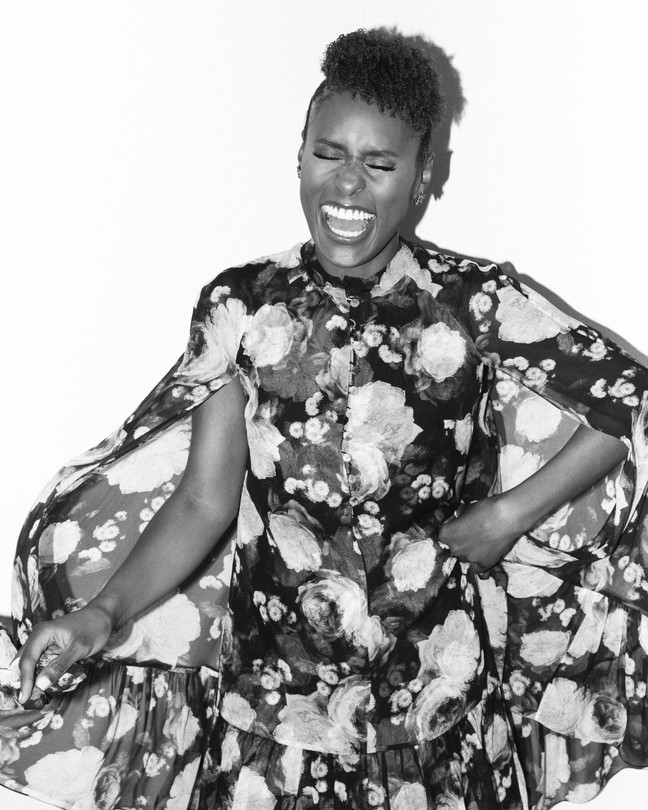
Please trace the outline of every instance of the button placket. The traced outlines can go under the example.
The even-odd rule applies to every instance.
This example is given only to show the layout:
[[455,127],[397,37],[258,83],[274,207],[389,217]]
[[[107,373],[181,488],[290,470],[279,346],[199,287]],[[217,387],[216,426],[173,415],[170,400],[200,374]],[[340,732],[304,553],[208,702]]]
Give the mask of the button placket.
[[353,494],[353,486],[356,482],[356,476],[350,472],[350,465],[352,458],[348,450],[348,444],[352,437],[352,433],[349,428],[350,406],[350,397],[358,393],[358,388],[354,383],[354,379],[356,355],[353,344],[357,322],[353,316],[360,305],[360,300],[354,296],[347,296],[349,308],[348,325],[348,336],[350,348],[349,358],[347,403],[346,408],[346,421],[343,433],[342,457],[344,468],[345,479],[349,487],[349,503],[351,507],[357,506],[359,501]]

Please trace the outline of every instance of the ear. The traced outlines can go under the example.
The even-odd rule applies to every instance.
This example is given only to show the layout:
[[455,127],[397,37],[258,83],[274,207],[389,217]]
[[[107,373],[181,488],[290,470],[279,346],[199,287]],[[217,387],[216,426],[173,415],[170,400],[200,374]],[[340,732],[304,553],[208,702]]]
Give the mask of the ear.
[[415,188],[415,196],[420,194],[425,195],[426,194],[431,182],[433,173],[433,164],[435,155],[432,151],[427,158],[420,172],[418,185]]
[[303,141],[298,152],[298,165],[301,165],[305,145]]

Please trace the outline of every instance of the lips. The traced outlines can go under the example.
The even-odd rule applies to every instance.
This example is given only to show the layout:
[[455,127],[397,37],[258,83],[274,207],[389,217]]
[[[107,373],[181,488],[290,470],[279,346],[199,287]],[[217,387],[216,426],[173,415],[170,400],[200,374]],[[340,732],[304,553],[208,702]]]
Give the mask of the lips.
[[340,239],[347,241],[359,240],[374,224],[377,215],[364,209],[355,207],[339,206],[327,203],[322,205],[320,209],[326,226],[330,232]]

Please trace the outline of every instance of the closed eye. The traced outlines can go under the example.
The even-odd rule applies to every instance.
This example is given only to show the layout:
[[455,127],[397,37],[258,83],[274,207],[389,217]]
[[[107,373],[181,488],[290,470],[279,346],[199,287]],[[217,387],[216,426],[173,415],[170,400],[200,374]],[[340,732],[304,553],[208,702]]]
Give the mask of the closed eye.
[[[396,166],[378,164],[368,162],[364,164],[368,169],[391,172],[395,170]],[[319,152],[314,152],[313,155],[317,158],[322,160],[333,161],[342,160],[341,156],[331,154],[327,154]]]

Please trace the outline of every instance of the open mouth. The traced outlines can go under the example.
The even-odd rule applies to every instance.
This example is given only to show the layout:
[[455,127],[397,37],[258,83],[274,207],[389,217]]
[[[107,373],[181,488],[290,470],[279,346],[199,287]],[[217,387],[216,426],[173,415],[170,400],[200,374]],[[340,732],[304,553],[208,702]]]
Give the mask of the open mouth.
[[329,230],[339,238],[350,241],[360,239],[372,225],[376,218],[375,214],[371,213],[359,208],[349,208],[337,206],[330,204],[323,204],[321,208],[324,219]]

